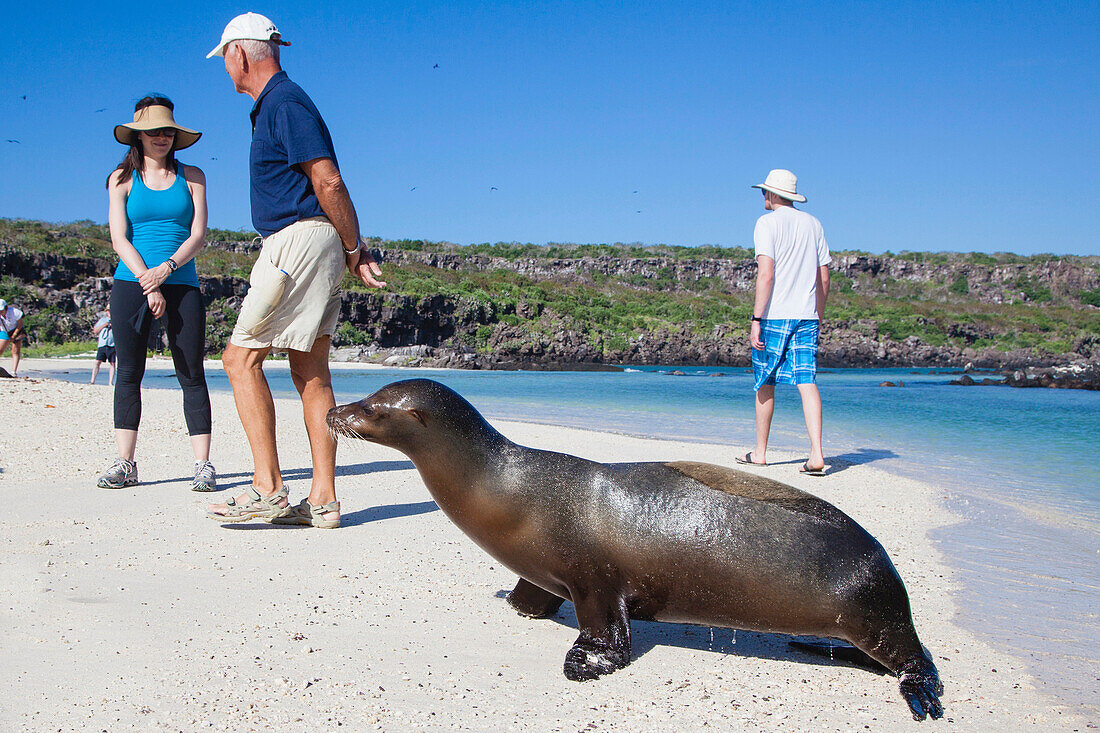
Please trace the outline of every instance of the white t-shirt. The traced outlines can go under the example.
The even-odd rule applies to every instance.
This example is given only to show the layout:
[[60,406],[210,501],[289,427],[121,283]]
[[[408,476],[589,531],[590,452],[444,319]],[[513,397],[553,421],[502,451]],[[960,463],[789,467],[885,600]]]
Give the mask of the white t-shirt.
[[115,347],[112,329],[110,322],[111,318],[107,316],[103,316],[95,323],[95,329],[103,324],[107,324],[103,329],[99,331],[97,345],[97,347]]
[[814,216],[789,206],[781,206],[759,218],[755,226],[754,239],[756,256],[766,255],[775,261],[775,279],[771,298],[762,315],[766,319],[817,319],[816,306],[817,269],[832,262],[821,224]]
[[0,330],[10,332],[18,326],[18,321],[23,317],[24,313],[13,306],[9,305],[4,313],[0,314]]

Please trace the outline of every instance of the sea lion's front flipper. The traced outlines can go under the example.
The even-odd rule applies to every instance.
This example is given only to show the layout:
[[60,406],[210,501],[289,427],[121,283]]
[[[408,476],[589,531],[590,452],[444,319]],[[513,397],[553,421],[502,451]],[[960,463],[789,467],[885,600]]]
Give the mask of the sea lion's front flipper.
[[627,666],[631,660],[631,646],[629,620],[625,601],[606,588],[584,593],[570,589],[576,612],[578,625],[581,632],[574,645],[567,653],[564,664],[564,673],[567,678],[574,681],[587,681]]
[[554,615],[565,600],[521,578],[515,587],[507,597],[508,603],[521,615],[533,618],[545,618]]

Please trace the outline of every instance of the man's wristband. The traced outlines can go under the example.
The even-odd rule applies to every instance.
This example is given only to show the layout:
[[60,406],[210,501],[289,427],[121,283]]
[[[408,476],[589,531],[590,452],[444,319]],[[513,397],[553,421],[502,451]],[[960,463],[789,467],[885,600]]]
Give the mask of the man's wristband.
[[754,322],[762,322],[763,318],[753,315],[752,315],[750,320]]
[[174,273],[178,268],[177,264],[170,256],[163,264],[167,265],[170,271]]
[[350,249],[344,248],[344,253],[349,256],[357,252],[360,248],[360,244],[357,242],[355,247]]

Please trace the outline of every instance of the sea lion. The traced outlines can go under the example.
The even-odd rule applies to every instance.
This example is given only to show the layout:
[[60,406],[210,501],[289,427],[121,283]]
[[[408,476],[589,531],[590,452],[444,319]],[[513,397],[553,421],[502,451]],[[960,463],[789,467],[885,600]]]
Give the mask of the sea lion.
[[942,686],[934,663],[916,636],[905,586],[881,545],[858,524],[830,503],[782,483],[717,465],[689,462],[604,464],[565,454],[519,446],[500,434],[460,395],[436,381],[417,379],[391,383],[361,401],[333,408],[326,418],[332,433],[390,446],[410,457],[439,507],[468,537],[521,577],[507,600],[519,613],[533,617],[551,616],[567,598],[574,604],[580,635],[565,657],[564,674],[571,680],[591,680],[625,666],[631,661],[630,618],[845,639],[899,677],[901,692],[916,719],[940,718]]

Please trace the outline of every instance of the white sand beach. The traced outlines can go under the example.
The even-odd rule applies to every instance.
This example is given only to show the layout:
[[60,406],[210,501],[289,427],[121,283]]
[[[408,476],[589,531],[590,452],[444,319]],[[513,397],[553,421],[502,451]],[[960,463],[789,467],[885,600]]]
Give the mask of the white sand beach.
[[[435,505],[409,460],[394,450],[365,443],[341,443],[337,483],[345,524],[339,530],[281,527],[258,522],[225,526],[206,517],[205,504],[231,495],[190,492],[192,463],[178,391],[146,389],[138,454],[140,486],[116,491],[96,489],[95,479],[113,457],[112,391],[102,373],[97,386],[54,381],[43,376],[75,362],[31,359],[20,367],[27,378],[0,380],[0,493],[8,510],[0,521],[3,648],[0,670],[8,691],[0,701],[0,729],[13,731],[128,730],[310,731],[325,730],[627,731],[714,730],[957,730],[961,731],[1076,730],[1096,725],[1036,691],[1021,662],[997,651],[955,623],[954,575],[927,535],[954,520],[937,488],[855,464],[821,479],[798,475],[799,455],[772,454],[773,465],[753,470],[826,498],[858,521],[884,545],[908,587],[919,637],[933,654],[945,687],[943,721],[914,723],[897,689],[897,679],[791,649],[785,636],[680,625],[633,622],[633,664],[596,682],[574,683],[562,676],[562,661],[578,632],[570,603],[552,619],[532,620],[517,615],[503,599],[517,579],[460,532]],[[730,465],[736,452],[725,446],[660,441],[516,422],[493,423],[515,442],[605,461],[694,460]],[[214,454],[221,487],[237,494],[250,480],[251,457],[230,395],[214,393]],[[278,400],[280,457],[293,502],[307,493],[310,463],[298,402]]]

